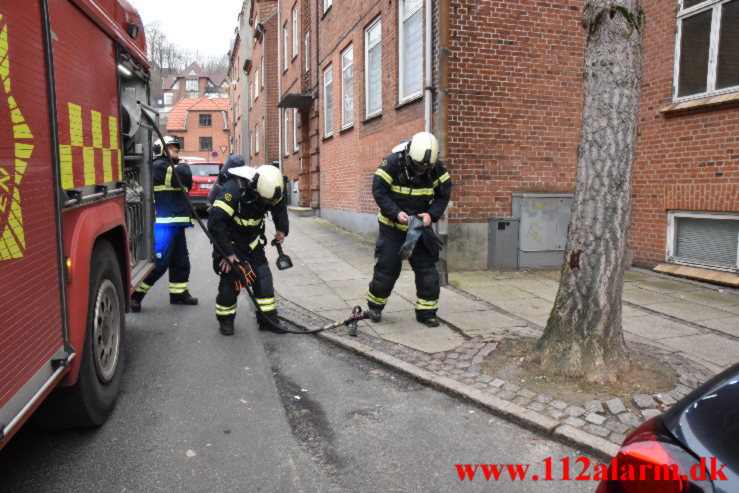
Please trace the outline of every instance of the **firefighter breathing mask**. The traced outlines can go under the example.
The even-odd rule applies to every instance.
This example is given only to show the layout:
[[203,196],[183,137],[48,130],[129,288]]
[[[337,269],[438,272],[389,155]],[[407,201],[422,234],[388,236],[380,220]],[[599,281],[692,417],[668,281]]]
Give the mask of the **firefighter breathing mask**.
[[271,165],[262,165],[257,168],[247,165],[228,169],[228,173],[238,177],[244,179],[250,188],[255,191],[261,200],[268,205],[275,205],[282,199],[283,179],[282,175],[279,169]]
[[163,147],[162,139],[157,139],[153,147],[153,152],[155,157],[163,156],[164,152],[164,147],[165,146],[174,145],[179,152],[180,148],[180,142],[176,137],[169,135],[163,137],[164,143]]
[[423,173],[429,171],[436,162],[438,155],[438,143],[434,135],[428,132],[421,132],[414,135],[406,151],[406,158],[408,166],[416,173]]

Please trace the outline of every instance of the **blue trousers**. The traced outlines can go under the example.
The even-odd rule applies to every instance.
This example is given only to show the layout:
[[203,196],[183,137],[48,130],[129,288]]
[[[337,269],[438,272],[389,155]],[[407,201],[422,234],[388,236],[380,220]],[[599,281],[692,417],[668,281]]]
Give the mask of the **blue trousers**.
[[150,288],[169,270],[169,289],[171,294],[180,294],[187,290],[190,271],[189,254],[185,234],[185,227],[180,225],[159,224],[155,223],[154,228],[155,249],[156,261],[155,267],[152,271],[144,280],[142,284],[136,291],[141,296],[147,293]]

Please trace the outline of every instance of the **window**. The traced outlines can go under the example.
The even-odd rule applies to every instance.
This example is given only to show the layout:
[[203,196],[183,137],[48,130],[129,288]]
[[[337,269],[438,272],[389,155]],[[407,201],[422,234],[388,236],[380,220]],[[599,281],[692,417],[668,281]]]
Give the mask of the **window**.
[[288,67],[288,26],[286,21],[283,27],[283,70],[286,71]]
[[293,108],[293,136],[294,152],[297,152],[299,150],[298,135],[298,127],[297,123],[298,119],[298,112],[297,108]]
[[199,137],[199,143],[200,147],[199,150],[202,151],[211,151],[212,149],[212,137]]
[[332,68],[330,65],[324,72],[324,136],[327,137],[332,136]]
[[283,141],[284,155],[285,157],[289,156],[289,111],[286,109],[283,110],[284,118],[284,128]]
[[180,145],[180,149],[184,151],[185,149],[185,138],[182,136],[175,136],[178,141]]
[[260,82],[259,73],[259,69],[257,69],[255,74],[254,87],[254,97],[255,101],[258,97],[259,93],[259,80]]
[[677,19],[677,31],[675,81],[675,98],[699,97],[719,93],[739,91],[739,18],[739,0],[682,0]]
[[305,56],[305,70],[306,74],[309,70],[310,66],[310,32],[307,32],[305,36],[304,48]]
[[199,126],[204,127],[210,127],[212,124],[212,115],[210,114],[200,114],[199,117]]
[[423,9],[421,0],[400,0],[399,5],[399,84],[399,98],[401,102],[417,96],[422,92],[423,84]]
[[189,79],[187,80],[186,81],[186,91],[191,92],[189,91],[193,91],[197,92],[199,88],[198,85],[198,80],[196,79]]
[[323,4],[324,8],[324,14],[332,5],[332,0],[324,0]]
[[262,88],[264,88],[265,68],[264,66],[265,62],[264,56],[262,56],[261,61],[261,78],[260,83]]
[[173,102],[173,94],[171,93],[165,93],[164,96],[164,106],[172,106]]
[[354,114],[353,67],[353,47],[351,44],[342,54],[342,128],[347,128],[354,124]]
[[365,30],[365,83],[366,117],[373,116],[381,112],[382,106],[382,101],[381,86],[382,80],[381,73],[382,69],[381,64],[381,22],[379,19]]
[[297,3],[292,10],[292,58],[295,59],[298,55],[298,16]]
[[255,126],[254,137],[255,135],[255,142],[254,144],[255,154],[259,154],[259,124],[258,122]]
[[734,272],[739,272],[739,244],[736,240],[739,236],[739,216],[698,212],[671,212],[668,215],[667,260],[671,262]]

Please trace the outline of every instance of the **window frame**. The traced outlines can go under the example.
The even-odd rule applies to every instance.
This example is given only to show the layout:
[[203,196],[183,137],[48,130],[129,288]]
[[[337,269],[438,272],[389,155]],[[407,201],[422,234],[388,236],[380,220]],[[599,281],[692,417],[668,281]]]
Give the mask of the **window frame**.
[[283,131],[284,131],[283,141],[284,153],[284,157],[289,157],[290,153],[289,146],[289,114],[290,112],[285,109],[282,110],[284,117],[284,127]]
[[[332,97],[333,95],[332,91],[333,89],[333,76],[332,71],[333,67],[330,63],[323,71],[323,88],[324,92],[323,97],[324,123],[323,127],[324,133],[324,138],[327,138],[333,135],[333,97],[328,98],[329,90]],[[330,74],[330,79],[327,83],[326,76]],[[330,98],[330,109],[329,106],[329,100]]]
[[[382,113],[382,28],[381,17],[378,17],[367,26],[364,31],[365,57],[365,119],[369,119]],[[377,45],[380,45],[380,79],[379,92],[380,108],[370,112],[369,105],[369,92],[370,88],[369,77],[369,51]],[[379,39],[371,46],[368,45],[369,31],[379,25],[380,33]]]
[[[212,127],[212,114],[208,113],[203,113],[199,114],[199,127]],[[204,118],[202,117],[207,117],[207,124],[203,124]]]
[[722,220],[739,221],[739,215],[735,213],[719,213],[696,211],[668,211],[667,222],[667,234],[666,249],[665,253],[667,262],[683,265],[706,268],[728,272],[739,272],[739,245],[737,248],[736,268],[728,268],[714,264],[695,261],[687,261],[682,258],[677,256],[677,220],[681,218],[706,219],[709,220]]
[[[185,82],[185,91],[188,92],[199,92],[199,80],[197,79],[186,79]],[[196,83],[195,84],[194,90],[190,88],[190,83],[192,82]]]
[[258,84],[259,78],[259,70],[257,67],[255,75],[254,90],[254,98],[255,102],[258,98],[259,94],[259,82]]
[[[210,151],[214,150],[213,149],[213,138],[209,136],[202,136],[200,137],[199,138],[199,152]],[[206,139],[210,141],[210,148],[206,149],[203,148],[203,143],[204,139]]]
[[260,84],[262,89],[264,88],[265,74],[265,59],[263,55],[261,58],[261,73]]
[[298,129],[297,123],[298,119],[298,109],[293,107],[293,152],[299,152]]
[[255,129],[254,133],[255,137],[254,149],[255,149],[254,153],[255,155],[259,153],[259,123],[258,121],[255,125]]
[[[170,92],[167,92],[163,94],[163,103],[165,107],[170,106],[172,106],[174,102],[174,94]],[[166,101],[169,99],[169,102]]]
[[292,13],[292,33],[293,37],[292,42],[292,59],[293,61],[297,58],[299,53],[298,30],[298,7],[297,3],[293,6]]
[[283,26],[283,72],[286,72],[288,68],[288,45],[289,39],[288,26],[288,22],[286,21]]
[[424,6],[423,1],[419,1],[416,8],[404,18],[403,14],[404,0],[399,0],[398,5],[398,98],[399,104],[415,99],[423,94],[423,75],[421,79],[421,86],[418,90],[407,95],[403,95],[404,76],[404,51],[403,47],[404,35],[404,23],[408,20],[420,10],[422,12],[421,17],[421,51],[422,57],[421,68],[423,72],[423,58],[425,55],[424,51],[423,22],[424,24],[423,12]]
[[[354,52],[353,51],[353,43],[350,43],[348,47],[343,51],[341,53],[341,107],[342,111],[341,126],[342,130],[350,128],[354,125],[354,92],[353,59]],[[349,122],[346,119],[346,109],[345,107],[347,90],[345,82],[345,73],[347,69],[351,70],[351,91],[352,109]],[[351,52],[351,62],[345,67],[345,55],[349,52]]]
[[308,31],[305,35],[304,44],[305,44],[304,48],[305,52],[305,73],[308,73],[310,69],[310,31]]
[[[681,102],[733,93],[739,93],[739,84],[724,89],[716,89],[716,85],[718,70],[718,54],[721,29],[722,6],[733,0],[705,0],[688,8],[683,8],[684,0],[680,0],[676,15],[675,46],[673,77],[673,91],[672,98],[673,102]],[[683,31],[683,21],[706,11],[712,11],[710,32],[706,88],[705,92],[679,96],[680,65],[682,60],[681,46]]]

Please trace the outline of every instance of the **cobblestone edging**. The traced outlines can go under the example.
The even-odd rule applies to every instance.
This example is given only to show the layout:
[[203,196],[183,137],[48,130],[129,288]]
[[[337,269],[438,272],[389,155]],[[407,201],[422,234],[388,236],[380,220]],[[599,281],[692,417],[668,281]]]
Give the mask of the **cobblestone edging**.
[[[668,392],[653,394],[637,394],[627,398],[613,398],[609,400],[591,400],[579,406],[568,404],[549,395],[533,392],[521,384],[501,379],[484,372],[483,361],[508,334],[485,337],[473,337],[451,351],[428,354],[360,332],[356,338],[347,336],[346,328],[340,328],[327,335],[327,339],[407,373],[420,380],[474,401],[505,417],[536,429],[568,443],[572,443],[604,456],[613,455],[628,433],[644,421],[658,415],[712,375],[708,370],[698,368],[696,364],[671,352],[653,347],[639,346],[668,364],[679,375],[679,384]],[[331,321],[284,299],[279,299],[280,316],[301,328],[315,328]],[[391,357],[391,361],[381,355]]]

